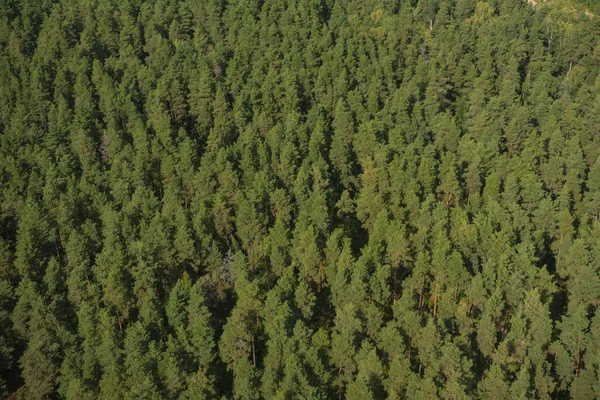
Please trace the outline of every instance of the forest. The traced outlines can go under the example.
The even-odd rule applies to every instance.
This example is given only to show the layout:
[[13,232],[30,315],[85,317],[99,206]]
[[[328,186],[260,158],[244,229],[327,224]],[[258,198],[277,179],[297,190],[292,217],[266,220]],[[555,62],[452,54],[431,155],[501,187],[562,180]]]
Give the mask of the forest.
[[600,395],[600,9],[597,2],[588,0],[2,0],[0,8],[0,399],[497,399],[598,399]]

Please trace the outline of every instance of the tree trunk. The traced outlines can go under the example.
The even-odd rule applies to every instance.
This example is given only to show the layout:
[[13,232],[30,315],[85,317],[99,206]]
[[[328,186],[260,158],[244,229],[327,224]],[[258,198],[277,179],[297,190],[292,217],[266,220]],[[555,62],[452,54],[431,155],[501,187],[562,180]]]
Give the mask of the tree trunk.
[[253,364],[256,369],[256,363],[255,346],[255,340],[253,335],[252,338],[252,348]]
[[560,264],[561,256],[561,246],[563,242],[563,235],[561,234],[559,245],[559,246],[557,257],[556,270],[557,272]]
[[434,306],[433,315],[434,319],[436,318],[437,310],[438,292],[439,288],[439,284],[436,284],[435,293],[433,297],[434,302]]
[[120,331],[122,331],[122,326],[121,319],[119,314],[118,309],[116,309],[116,313],[119,325]]

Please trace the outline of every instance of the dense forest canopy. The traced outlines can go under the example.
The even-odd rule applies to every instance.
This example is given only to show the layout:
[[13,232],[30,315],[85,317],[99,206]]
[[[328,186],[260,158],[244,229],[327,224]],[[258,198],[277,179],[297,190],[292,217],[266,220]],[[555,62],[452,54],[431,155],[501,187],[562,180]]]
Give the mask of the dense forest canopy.
[[384,399],[594,399],[600,395],[600,15],[590,1],[452,0],[4,0],[0,8],[0,397],[75,399]]

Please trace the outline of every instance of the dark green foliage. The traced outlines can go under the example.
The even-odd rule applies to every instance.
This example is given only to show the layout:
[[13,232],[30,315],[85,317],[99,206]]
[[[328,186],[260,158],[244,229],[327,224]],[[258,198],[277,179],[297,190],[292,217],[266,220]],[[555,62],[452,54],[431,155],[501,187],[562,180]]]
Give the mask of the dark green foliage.
[[600,397],[600,63],[600,8],[593,0],[405,0],[191,1],[155,0],[6,0],[0,4],[0,398],[131,399],[327,399],[437,398],[452,399],[588,399]]

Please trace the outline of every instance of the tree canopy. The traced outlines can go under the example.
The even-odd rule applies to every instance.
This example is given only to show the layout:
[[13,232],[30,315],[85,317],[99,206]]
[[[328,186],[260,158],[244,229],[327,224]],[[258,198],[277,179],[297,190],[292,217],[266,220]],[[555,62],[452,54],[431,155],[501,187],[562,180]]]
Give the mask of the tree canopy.
[[7,0],[0,3],[0,397],[35,399],[330,399],[435,398],[454,399],[592,399],[600,397],[600,13],[595,1],[577,0],[287,0]]

